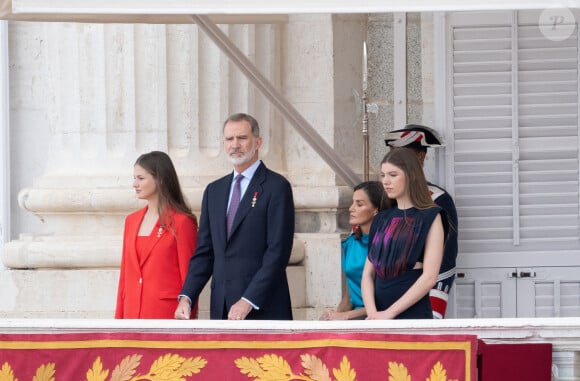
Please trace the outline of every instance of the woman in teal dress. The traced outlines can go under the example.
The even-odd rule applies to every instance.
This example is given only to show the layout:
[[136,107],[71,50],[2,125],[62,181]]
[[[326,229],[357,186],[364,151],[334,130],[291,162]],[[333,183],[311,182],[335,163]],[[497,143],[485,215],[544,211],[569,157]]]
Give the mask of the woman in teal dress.
[[362,293],[368,319],[433,319],[429,293],[436,281],[442,260],[446,227],[443,222],[448,218],[442,218],[443,210],[432,201],[420,162],[413,151],[406,149],[393,149],[384,158],[381,164],[381,179],[391,207],[380,213],[374,218],[369,233],[369,246],[368,257],[363,270]]
[[336,309],[325,310],[319,320],[343,320],[362,319],[366,316],[360,288],[362,273],[368,250],[368,235],[373,217],[386,206],[386,196],[382,184],[376,181],[369,181],[359,184],[354,188],[352,204],[349,209],[349,224],[354,227],[353,231],[342,243],[342,268],[344,272],[347,286],[344,295]]

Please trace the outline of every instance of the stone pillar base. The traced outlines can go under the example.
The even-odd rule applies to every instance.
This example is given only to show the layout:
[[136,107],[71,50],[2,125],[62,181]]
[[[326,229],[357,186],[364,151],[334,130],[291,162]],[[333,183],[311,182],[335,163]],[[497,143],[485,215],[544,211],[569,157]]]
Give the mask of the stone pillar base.
[[119,271],[114,269],[94,270],[89,269],[81,270],[12,270],[8,269],[0,271],[0,298],[2,305],[0,312],[0,319],[15,318],[31,318],[35,319],[54,318],[113,318],[116,300]]
[[[72,268],[68,269],[29,269],[25,270],[11,269],[0,270],[0,299],[3,303],[0,312],[0,319],[7,318],[113,318],[114,314],[119,274],[118,259],[110,258],[114,268],[107,269]],[[288,278],[291,288],[291,298],[296,320],[303,320],[309,315],[306,294],[306,273],[304,264],[305,252],[305,243],[295,239],[294,247],[287,271]],[[11,256],[20,253],[34,253],[34,239],[11,242],[6,248],[6,258],[10,261]],[[63,247],[71,243],[63,243],[60,236],[57,242],[49,238],[42,240],[41,247],[46,251],[50,245],[55,245],[55,254],[59,254],[56,258],[63,258],[68,267],[74,267],[75,255],[63,256]],[[199,319],[209,319],[209,281],[200,298]],[[96,242],[89,243],[78,240],[77,244],[83,247],[94,247],[95,251],[101,250]],[[69,248],[71,253],[87,253]],[[109,252],[120,253],[120,242],[119,247]],[[45,251],[36,261],[41,261],[46,255]],[[83,266],[89,264],[84,260]]]
[[122,237],[115,235],[103,235],[96,237],[68,236],[43,236],[21,235],[19,240],[12,241],[5,245],[2,260],[5,267],[16,269],[48,269],[113,268],[118,269],[121,257]]

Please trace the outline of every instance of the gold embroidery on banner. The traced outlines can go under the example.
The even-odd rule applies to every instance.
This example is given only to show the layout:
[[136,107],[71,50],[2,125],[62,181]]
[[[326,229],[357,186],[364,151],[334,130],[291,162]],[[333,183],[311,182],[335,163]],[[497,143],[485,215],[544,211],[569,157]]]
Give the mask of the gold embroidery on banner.
[[5,362],[0,370],[0,381],[18,381],[18,379],[14,378],[14,374],[12,369],[10,365],[6,362]]
[[[109,381],[185,381],[184,377],[200,373],[202,368],[206,367],[207,361],[200,356],[193,358],[185,358],[175,354],[167,354],[154,361],[149,371],[146,375],[136,375],[136,369],[140,364],[142,356],[135,354],[127,356],[114,368]],[[93,363],[92,368],[87,371],[86,375],[87,381],[105,381],[109,373],[109,369],[104,369],[100,356]],[[32,381],[55,381],[55,363],[48,363],[39,367]],[[6,361],[0,370],[0,381],[18,381],[10,365]]]
[[445,369],[440,361],[438,361],[434,366],[431,371],[430,376],[426,381],[459,381],[455,379],[447,379],[447,374]]
[[254,378],[261,379],[264,374],[266,373],[261,367],[257,360],[245,357],[240,358],[235,360],[235,365],[239,368],[241,373],[245,374],[249,377]]
[[100,357],[97,357],[92,366],[92,369],[89,369],[86,374],[87,381],[105,381],[109,373],[109,370],[103,370],[103,366]]
[[[148,374],[144,375],[138,375],[133,377],[135,370],[139,365],[142,355],[133,355],[125,357],[120,364],[115,367],[111,376],[111,381],[134,381],[138,380],[157,381],[184,381],[183,376],[189,376],[200,373],[202,368],[207,364],[207,360],[200,357],[192,358],[185,358],[175,354],[166,354],[153,362]],[[87,379],[87,381],[104,381],[101,379],[97,379],[93,380]],[[96,369],[95,368],[96,361],[92,368]]]
[[235,364],[240,369],[242,374],[246,374],[250,377],[256,378],[259,380],[266,379],[291,380],[294,376],[289,364],[280,356],[273,354],[269,355],[265,355],[257,359],[250,359],[245,357],[235,360]]
[[340,364],[340,369],[333,369],[333,373],[336,379],[340,381],[355,381],[356,377],[356,371],[350,367],[350,363],[345,355],[343,358]]
[[[321,359],[313,355],[307,354],[301,354],[301,365],[304,369],[304,373],[294,374],[290,365],[283,357],[275,354],[267,354],[256,359],[244,357],[239,358],[234,361],[240,372],[257,381],[290,381],[294,380],[309,381],[332,381],[328,368]],[[194,358],[185,358],[176,354],[167,353],[153,362],[148,373],[144,375],[136,375],[136,370],[141,364],[142,355],[135,354],[126,356],[114,369],[109,381],[185,381],[185,377],[200,373],[208,361],[199,356]],[[339,369],[332,369],[336,381],[356,381],[356,372],[352,367],[347,357],[343,355]],[[412,381],[408,370],[403,363],[388,362],[388,381]],[[103,368],[101,357],[97,357],[86,374],[86,381],[107,381],[109,370]],[[56,371],[55,363],[42,364],[31,381],[56,381],[55,375]],[[447,379],[447,371],[439,360],[433,367],[426,381],[458,381],[458,379]],[[0,381],[18,381],[9,363],[5,362],[0,369]]]
[[319,381],[332,381],[330,377],[328,369],[324,363],[316,356],[307,354],[301,355],[302,365],[305,369],[305,372],[311,379]]
[[42,365],[38,368],[36,374],[33,378],[33,381],[55,381],[54,374],[55,376],[55,363],[47,363],[49,364]]
[[446,371],[441,363],[442,362],[437,362],[431,371],[430,376],[427,380],[428,381],[447,381],[447,378]]
[[[258,381],[272,380],[281,381],[301,380],[304,381],[332,381],[327,367],[317,356],[306,354],[301,355],[301,364],[304,369],[304,374],[295,375],[288,363],[283,357],[273,354],[268,354],[256,359],[244,357],[235,360],[236,365],[242,374],[246,374],[249,378],[253,378]],[[337,381],[355,381],[356,377],[356,372],[350,368],[350,363],[345,355],[340,363],[340,369],[333,369],[333,373]]]
[[399,364],[395,362],[390,362],[388,363],[389,367],[388,372],[389,372],[389,376],[388,380],[391,381],[411,381],[411,378],[406,367],[401,363]]

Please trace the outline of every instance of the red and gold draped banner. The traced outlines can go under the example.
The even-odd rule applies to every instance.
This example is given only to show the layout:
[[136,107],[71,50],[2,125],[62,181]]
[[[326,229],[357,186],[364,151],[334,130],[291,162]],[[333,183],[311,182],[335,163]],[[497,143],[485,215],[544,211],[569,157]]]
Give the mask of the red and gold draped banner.
[[0,334],[0,381],[178,381],[201,380],[314,381],[364,381],[368,380],[411,381],[475,381],[476,367],[476,335],[400,335],[361,333],[298,332],[269,334],[251,333],[212,333],[180,334],[116,333],[49,334]]

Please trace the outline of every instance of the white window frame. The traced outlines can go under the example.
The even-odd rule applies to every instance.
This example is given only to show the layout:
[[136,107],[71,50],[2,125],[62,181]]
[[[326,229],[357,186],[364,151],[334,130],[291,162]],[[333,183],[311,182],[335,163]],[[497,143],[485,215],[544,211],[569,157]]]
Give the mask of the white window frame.
[[[447,33],[449,13],[437,12],[433,16],[434,50],[434,121],[446,139],[446,147],[438,153],[444,164],[439,170],[440,176],[445,178],[442,182],[452,196],[455,196],[454,163],[455,150],[454,143],[454,132],[449,127],[453,118],[453,105],[447,103],[452,96],[452,53],[453,55],[451,36]],[[464,256],[459,255],[458,262],[458,267],[469,268],[519,266],[513,258],[497,261],[498,258],[486,260],[484,255]],[[533,259],[524,266],[545,266],[549,265],[564,266],[580,266],[580,260],[577,252],[572,250],[568,252],[559,252],[559,260],[555,263],[548,263],[540,259]],[[577,21],[580,17],[577,10],[573,10]]]
[[[9,135],[9,100],[8,96],[9,88],[9,79],[8,66],[9,62],[8,55],[8,21],[0,21],[0,248],[10,240],[10,158]],[[0,260],[0,269],[5,268]]]

